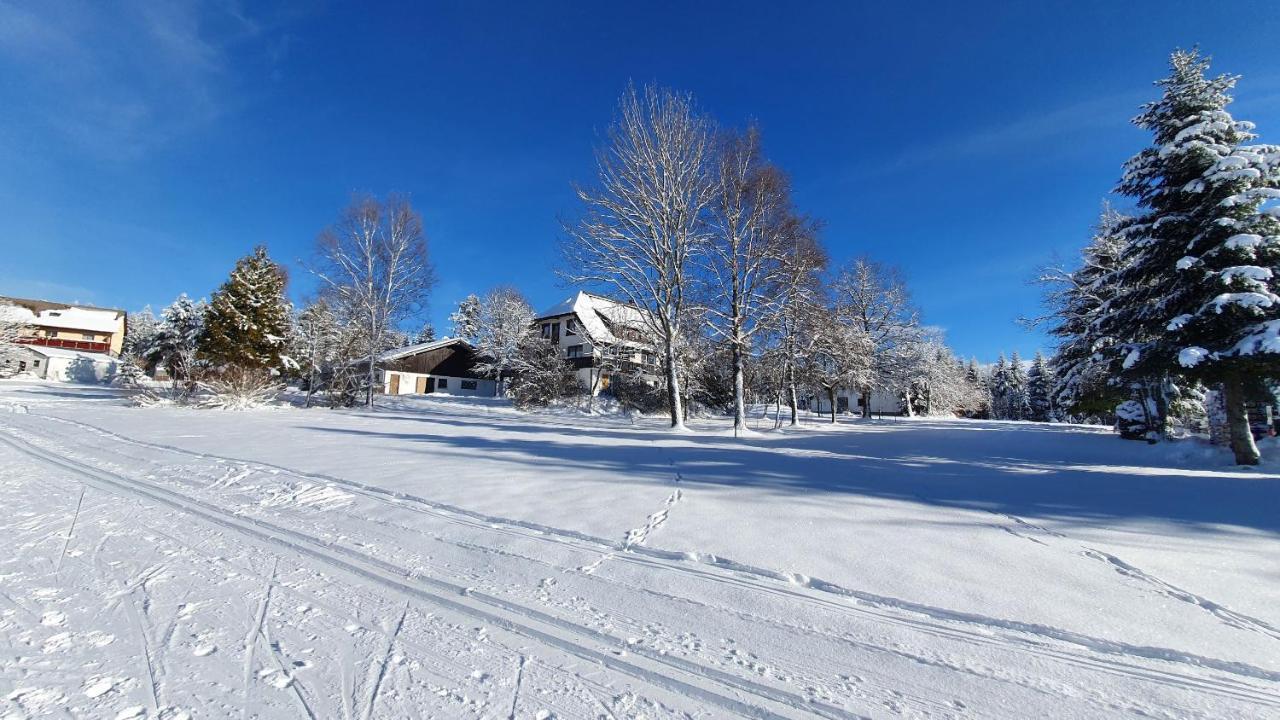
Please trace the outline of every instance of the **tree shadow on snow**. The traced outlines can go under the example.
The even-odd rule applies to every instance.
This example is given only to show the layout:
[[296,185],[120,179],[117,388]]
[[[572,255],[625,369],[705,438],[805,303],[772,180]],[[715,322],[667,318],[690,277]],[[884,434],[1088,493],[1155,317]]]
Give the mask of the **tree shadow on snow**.
[[[397,432],[347,428],[310,427],[320,432],[390,440],[412,452],[513,463],[513,476],[529,464],[603,482],[670,483],[677,471],[686,485],[755,487],[783,494],[840,493],[1015,515],[1092,523],[1144,519],[1172,521],[1211,530],[1219,524],[1280,534],[1280,478],[1226,467],[1212,470],[1179,468],[1142,446],[1091,430],[1048,426],[916,421],[861,428],[751,436],[738,440],[718,434],[682,435],[642,428],[584,427],[579,423],[526,423],[514,418],[431,417],[403,419],[427,423],[422,432]],[[469,431],[462,434],[431,432],[428,424],[438,424]]]

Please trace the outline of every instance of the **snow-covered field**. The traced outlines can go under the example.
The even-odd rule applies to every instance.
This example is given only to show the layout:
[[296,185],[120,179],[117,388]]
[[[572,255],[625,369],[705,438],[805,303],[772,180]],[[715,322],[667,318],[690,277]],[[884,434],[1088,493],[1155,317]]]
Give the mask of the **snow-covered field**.
[[1280,475],[1234,469],[1218,454],[1124,442],[1097,428],[969,421],[882,420],[732,438],[724,421],[696,421],[690,434],[670,435],[659,420],[522,414],[496,403],[421,399],[374,412],[288,409],[245,413],[131,407],[110,390],[7,382],[0,393],[0,717],[540,718],[795,717],[1280,717]]

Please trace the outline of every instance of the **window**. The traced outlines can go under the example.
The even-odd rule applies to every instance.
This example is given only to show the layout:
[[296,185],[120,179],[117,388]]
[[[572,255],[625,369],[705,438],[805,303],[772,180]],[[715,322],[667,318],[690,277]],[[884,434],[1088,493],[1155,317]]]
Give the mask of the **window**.
[[57,338],[58,336],[58,331],[54,330],[48,332],[48,336],[53,338]]
[[437,381],[437,389],[448,389],[448,382],[447,378],[438,378]]
[[461,389],[466,390],[477,390],[477,382],[474,380],[462,380],[460,385]]
[[38,368],[40,367],[40,361],[38,360],[33,360],[33,367]]
[[565,335],[576,335],[578,326],[577,322],[575,318],[570,318],[565,321]]
[[567,346],[567,358],[580,358],[583,354],[583,345],[580,344],[576,345]]
[[96,336],[91,333],[82,333],[81,336],[82,340],[91,341],[95,340]]

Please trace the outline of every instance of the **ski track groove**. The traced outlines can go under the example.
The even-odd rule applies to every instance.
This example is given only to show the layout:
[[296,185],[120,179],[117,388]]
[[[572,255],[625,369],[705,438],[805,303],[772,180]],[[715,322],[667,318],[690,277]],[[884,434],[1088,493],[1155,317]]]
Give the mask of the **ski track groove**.
[[[751,566],[709,554],[674,552],[634,545],[625,556],[615,554],[625,546],[578,532],[513,519],[491,516],[419,497],[329,475],[299,471],[285,466],[186,450],[177,447],[137,440],[84,422],[39,413],[40,418],[75,425],[120,442],[199,459],[212,459],[286,473],[298,478],[338,484],[364,497],[482,529],[502,529],[539,540],[571,544],[586,543],[595,547],[611,547],[614,551],[595,561],[594,566],[611,557],[642,563],[645,556],[658,561],[655,566],[707,576],[704,572],[687,566],[696,564],[778,583],[761,584],[739,577],[732,579],[708,576],[716,580],[733,582],[757,590],[781,593],[811,602],[815,601],[848,611],[864,610],[844,604],[833,605],[786,587],[795,586],[843,598],[884,611],[905,611],[938,622],[964,624],[1033,635],[1063,642],[1097,653],[1183,664],[1271,682],[1280,681],[1280,674],[1243,663],[1204,657],[1167,648],[1134,645],[1098,638],[1055,627],[946,609],[847,588],[815,578]],[[1063,539],[1067,536],[1008,514],[996,513],[1022,527]],[[1172,673],[1175,682],[1200,684],[1221,682]],[[1240,689],[1233,683],[1221,683],[1225,692],[1234,696]],[[1085,658],[1062,656],[1095,668],[1103,667]],[[1120,663],[1123,674],[1136,668],[1129,663]],[[1267,695],[1266,703],[1279,705],[1278,698]],[[989,642],[980,632],[969,639]],[[876,617],[902,622],[881,612]],[[1163,672],[1149,668],[1140,668],[1144,673]],[[595,569],[589,565],[579,569],[584,572]],[[935,629],[954,630],[943,626],[932,625]],[[1244,685],[1251,692],[1257,688]]]
[[[618,638],[502,599],[431,578],[405,576],[403,569],[347,548],[254,518],[242,516],[163,488],[90,466],[15,442],[6,432],[0,442],[27,456],[85,477],[100,488],[166,505],[276,547],[301,555],[401,594],[471,616],[518,635],[522,635],[674,693],[714,705],[749,718],[785,718],[776,711],[702,687],[698,682],[705,681],[792,709],[803,709],[826,718],[863,718],[837,707],[811,701],[799,696],[673,656],[665,656],[636,647],[627,648],[637,656],[690,677],[690,681],[669,676],[560,636],[557,632],[574,634],[609,647],[626,647]],[[461,598],[456,600],[424,589],[422,584]]]
[[409,606],[410,601],[406,600],[399,616],[390,632],[386,638],[386,644],[380,659],[376,667],[376,673],[365,706],[362,716],[362,720],[370,720],[382,687],[394,645],[403,625]]

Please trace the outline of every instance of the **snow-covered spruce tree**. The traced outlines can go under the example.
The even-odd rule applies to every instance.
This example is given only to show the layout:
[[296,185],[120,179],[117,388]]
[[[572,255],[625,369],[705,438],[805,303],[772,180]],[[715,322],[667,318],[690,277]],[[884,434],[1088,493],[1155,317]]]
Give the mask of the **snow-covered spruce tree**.
[[213,294],[205,315],[199,346],[201,356],[214,366],[250,370],[279,371],[292,366],[293,360],[288,356],[287,340],[291,325],[292,308],[284,295],[286,279],[285,271],[269,258],[265,247],[259,245],[252,253],[238,260],[227,281]]
[[1276,293],[1276,273],[1280,268],[1280,212],[1274,200],[1280,197],[1280,148],[1272,145],[1251,145],[1253,124],[1236,120],[1226,111],[1237,76],[1206,77],[1210,61],[1194,50],[1173,53],[1170,76],[1159,81],[1163,97],[1146,105],[1134,122],[1154,135],[1154,144],[1130,160],[1117,191],[1136,199],[1141,212],[1124,230],[1134,256],[1129,267],[1118,276],[1128,290],[1124,311],[1113,322],[1137,327],[1145,340],[1135,344],[1125,363],[1126,373],[1142,376],[1179,372],[1222,387],[1236,462],[1256,465],[1260,456],[1249,427],[1246,404],[1269,397],[1263,381],[1280,373],[1280,297]]
[[1028,393],[1028,376],[1018,353],[1014,350],[1010,359],[1006,379],[1006,398],[1008,419],[1017,420],[1023,420],[1028,419],[1030,412]]
[[1088,246],[1082,251],[1079,266],[1071,270],[1055,267],[1045,269],[1037,280],[1046,288],[1044,302],[1048,313],[1033,324],[1047,324],[1048,332],[1058,339],[1057,349],[1048,363],[1056,381],[1050,398],[1054,406],[1074,416],[1110,416],[1117,404],[1130,396],[1120,379],[1120,365],[1125,354],[1119,350],[1134,339],[1127,334],[1119,338],[1111,333],[1127,330],[1106,322],[1107,315],[1115,311],[1114,306],[1122,292],[1115,276],[1128,260],[1127,244],[1120,232],[1126,218],[1105,204]]
[[992,419],[1001,420],[1011,419],[1009,377],[1009,365],[1005,355],[1001,353],[996,363],[991,367],[987,381],[991,399],[990,406],[990,414]]
[[618,116],[608,132],[608,143],[597,152],[598,176],[594,186],[577,188],[584,212],[578,222],[566,223],[560,273],[568,282],[603,288],[606,294],[641,308],[646,330],[661,352],[672,428],[683,428],[684,416],[678,351],[684,326],[686,298],[692,283],[694,259],[706,240],[705,214],[714,196],[710,167],[712,123],[696,109],[691,96],[651,86],[640,92],[631,87],[620,100]]
[[147,353],[146,359],[150,364],[163,366],[171,380],[173,400],[184,401],[195,389],[200,367],[197,357],[198,343],[201,334],[207,306],[206,301],[193,302],[184,292],[170,305],[163,310],[160,329]]
[[155,316],[149,304],[138,312],[130,314],[127,319],[125,336],[121,353],[141,358],[148,353],[161,329],[161,323]]
[[1027,375],[1027,387],[1026,391],[1028,411],[1028,419],[1040,422],[1055,420],[1055,410],[1052,398],[1055,382],[1052,371],[1043,354],[1037,351],[1032,365]]
[[470,294],[460,302],[458,308],[450,315],[449,319],[452,326],[452,336],[472,343],[475,339],[477,334],[481,309],[480,299],[474,294]]
[[413,339],[413,344],[421,344],[433,342],[437,339],[436,332],[433,323],[426,322]]
[[522,346],[529,344],[528,336],[536,334],[533,325],[534,311],[520,292],[512,287],[502,286],[489,291],[479,303],[479,313],[475,320],[474,344],[478,358],[476,371],[496,380],[499,396],[505,395],[506,382],[513,374],[520,361]]

